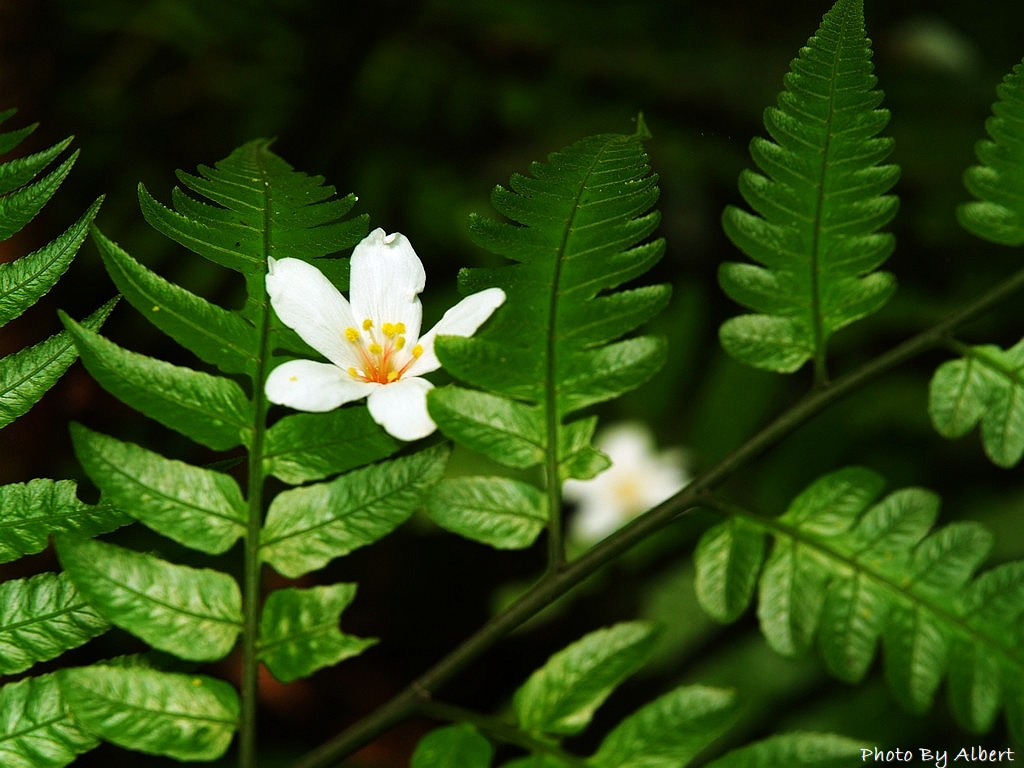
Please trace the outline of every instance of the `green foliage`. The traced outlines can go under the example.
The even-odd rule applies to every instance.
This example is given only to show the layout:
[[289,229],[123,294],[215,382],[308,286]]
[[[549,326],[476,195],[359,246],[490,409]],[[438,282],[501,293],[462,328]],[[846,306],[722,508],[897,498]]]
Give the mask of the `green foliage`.
[[308,676],[319,669],[360,653],[377,641],[344,635],[338,629],[339,616],[355,596],[356,588],[354,584],[336,584],[308,589],[283,588],[268,595],[262,614],[260,637],[260,658],[279,681],[288,682]]
[[398,450],[400,443],[385,432],[374,422],[365,408],[345,408],[321,414],[296,414],[285,416],[272,425],[266,434],[264,449],[265,472],[291,484],[298,484],[321,479],[385,458]]
[[58,537],[56,547],[62,565],[86,599],[113,623],[144,640],[154,647],[188,660],[212,661],[224,658],[234,645],[242,625],[241,596],[237,583],[228,575],[207,569],[198,569],[171,564],[158,558],[94,540]]
[[475,728],[467,724],[459,724],[433,730],[420,740],[410,762],[410,768],[486,768],[490,765],[494,750],[489,741],[478,733]]
[[439,338],[436,353],[449,373],[484,392],[453,385],[433,391],[429,397],[430,413],[447,436],[511,469],[543,468],[544,478],[539,484],[493,477],[442,481],[430,498],[428,514],[443,527],[499,548],[521,548],[533,543],[550,512],[537,498],[568,477],[590,478],[608,463],[589,443],[596,421],[591,418],[568,420],[576,411],[619,396],[647,381],[665,362],[665,341],[651,336],[622,338],[666,307],[671,291],[664,285],[614,290],[650,269],[665,251],[662,239],[644,243],[657,226],[659,215],[651,210],[658,197],[657,176],[651,172],[642,142],[649,136],[641,119],[634,135],[601,135],[584,139],[530,166],[530,176],[513,174],[507,188],[499,186],[491,194],[495,209],[509,220],[501,222],[474,215],[470,222],[470,234],[484,249],[517,263],[490,269],[472,269],[460,274],[460,287],[467,293],[495,286],[505,291],[506,301],[482,331],[472,338]]
[[113,530],[127,522],[127,518],[120,510],[108,504],[88,505],[78,500],[74,483],[70,481],[56,481],[45,479],[35,479],[25,483],[11,484],[0,487],[0,518],[3,522],[0,544],[0,562],[9,562],[28,554],[40,552],[47,546],[49,534],[59,532],[72,532],[85,536],[95,535]]
[[[68,576],[98,615],[156,648],[186,661],[220,661],[241,641],[244,665],[254,677],[259,659],[282,681],[291,681],[357,654],[374,642],[344,635],[336,628],[341,613],[356,594],[352,584],[272,591],[260,611],[259,565],[266,562],[288,577],[305,574],[354,549],[376,541],[407,519],[443,471],[449,450],[441,445],[384,462],[401,444],[382,433],[360,405],[333,413],[285,415],[270,425],[263,385],[277,349],[291,352],[303,349],[296,336],[273,317],[264,284],[269,258],[285,255],[318,260],[330,274],[343,275],[346,269],[332,255],[355,244],[366,230],[366,216],[346,219],[355,197],[336,198],[323,179],[298,173],[271,152],[267,141],[243,145],[217,166],[178,176],[187,189],[213,202],[201,201],[176,188],[171,210],[140,188],[142,212],[154,227],[217,265],[242,273],[248,298],[239,310],[227,310],[158,276],[97,231],[94,237],[114,282],[132,306],[213,370],[198,370],[127,350],[83,323],[63,319],[87,369],[102,386],[139,412],[213,450],[245,450],[245,488],[231,472],[237,462],[202,468],[76,424],[71,431],[77,455],[106,503],[118,506],[156,532],[207,555],[227,554],[241,539],[244,580],[212,568],[195,568],[86,537],[101,531],[68,529],[79,536],[58,536],[55,547]],[[60,686],[75,718],[92,734],[129,749],[187,760],[214,760],[226,751],[240,722],[244,724],[241,752],[254,748],[255,683],[243,683],[241,696],[226,682],[151,669],[110,667],[66,670]],[[288,482],[314,484],[281,492],[266,504],[263,485],[271,475]]]
[[709,764],[708,768],[760,768],[770,766],[805,766],[809,768],[854,768],[864,763],[863,749],[873,750],[874,745],[830,734],[794,733],[775,736],[733,751]]
[[77,756],[94,748],[99,744],[99,739],[81,727],[70,715],[64,701],[61,690],[54,675],[45,675],[7,684],[0,689],[0,760],[10,768],[60,768],[72,762]]
[[[1021,372],[1024,368],[1024,341],[1006,350],[994,345],[967,345],[949,339],[948,344],[961,358],[940,364],[932,379],[929,392],[929,413],[936,431],[947,438],[959,438],[979,424],[985,453],[994,464],[1007,468],[1016,465],[1024,453],[1024,410],[1018,402],[1022,393]],[[1020,168],[1024,161],[1024,64],[1018,64],[997,89],[999,99],[993,106],[994,115],[985,124],[991,140],[978,141],[976,152],[981,165],[972,166],[964,175],[965,186],[978,200],[961,205],[957,212],[959,221],[969,231],[977,236],[997,243],[1016,246],[1024,243],[1024,204],[1021,200],[1024,184]]]
[[[930,533],[938,513],[939,498],[924,489],[910,488],[891,493],[875,503],[884,483],[879,475],[863,468],[848,468],[823,476],[801,493],[778,519],[763,518],[738,508],[728,508],[730,519],[705,533],[696,551],[698,596],[703,607],[719,621],[734,621],[751,601],[755,586],[759,586],[758,617],[768,643],[778,652],[791,657],[806,652],[817,638],[823,661],[831,673],[848,682],[860,682],[871,665],[879,639],[884,645],[886,678],[901,701],[914,712],[927,711],[944,676],[948,675],[951,706],[962,726],[977,733],[989,730],[1002,705],[1006,706],[1010,728],[1021,738],[1020,703],[1024,694],[1024,562],[1007,563],[974,575],[991,548],[991,535],[977,523],[953,523]],[[770,535],[775,543],[766,559],[764,540]]]
[[173,757],[179,760],[208,760],[218,757],[227,749],[237,725],[239,710],[237,694],[229,684],[211,677],[174,674],[149,669],[106,666],[62,670],[58,675],[61,691],[78,721],[90,732],[105,740],[136,751]]
[[736,697],[732,692],[700,686],[676,688],[654,700],[620,722],[602,741],[591,761],[594,765],[609,768],[673,768],[687,764],[719,736],[734,719],[736,707]]
[[0,675],[10,675],[24,671],[36,663],[57,657],[65,651],[79,646],[106,631],[110,625],[82,597],[65,574],[43,573],[29,578],[9,581],[0,585]]
[[76,453],[83,468],[108,501],[130,512],[132,517],[158,532],[182,544],[210,554],[218,554],[228,550],[245,531],[249,511],[237,482],[227,474],[169,459],[130,443],[125,443],[73,423],[72,432]]
[[[686,768],[735,723],[740,709],[735,692],[698,685],[676,687],[623,718],[603,737],[595,753],[585,760],[562,749],[561,740],[584,730],[607,697],[650,658],[656,634],[654,626],[634,621],[594,631],[555,654],[515,692],[512,703],[515,727],[495,719],[477,716],[471,722],[437,728],[422,738],[411,761],[412,768],[446,765],[487,768],[494,753],[487,736],[522,747],[531,754],[502,764],[504,768],[569,768],[586,765],[595,768]],[[845,766],[864,744],[826,734],[791,733],[735,749],[711,764],[725,766],[773,766],[778,765]]]
[[[0,584],[0,676],[23,672],[39,662],[51,660],[105,632],[111,625],[83,597],[65,574],[45,573]],[[82,730],[70,716],[53,677],[43,676],[9,683],[0,688],[0,763],[15,768],[59,768],[98,744],[96,738]],[[87,505],[78,499],[73,482],[36,479],[0,487],[0,563],[43,551],[51,533],[64,532],[92,535],[112,530],[126,523],[126,517],[111,504]],[[21,315],[49,292],[69,267],[102,203],[97,199],[62,235],[35,251],[10,262],[0,263],[0,327]],[[39,152],[0,163],[0,240],[8,240],[31,222],[56,192],[76,161],[77,151],[46,172],[71,144],[70,138]],[[34,345],[12,352],[0,360],[0,428],[6,427],[33,407],[77,358],[71,336],[64,331]],[[0,153],[12,152],[36,127],[0,133]],[[111,301],[83,320],[83,328],[97,329],[113,309]],[[0,111],[0,124],[13,116],[14,110]]]
[[[98,199],[72,226],[56,239],[36,251],[11,262],[0,264],[0,327],[19,316],[50,290],[69,267],[102,201]],[[70,146],[70,138],[47,149],[34,154],[0,163],[0,240],[6,240],[23,229],[52,197],[70,171],[77,157],[76,151],[45,176],[38,176]],[[64,333],[0,359],[0,427],[7,425],[34,405],[75,359],[73,347]],[[0,148],[5,153],[15,149],[36,126],[0,134]],[[93,327],[97,327],[111,310],[108,305],[86,321]],[[16,110],[0,111],[0,124],[10,118]]]
[[1021,376],[1024,371],[1024,341],[1005,351],[994,345],[965,346],[957,345],[962,354],[960,359],[948,361],[939,366],[930,383],[928,408],[934,427],[944,437],[957,438],[966,434],[979,424],[985,454],[998,466],[1011,467],[1017,464],[1024,453],[1024,404],[1021,400],[1024,390]]
[[897,198],[885,194],[897,180],[900,171],[895,165],[877,165],[891,152],[893,140],[874,137],[888,123],[888,111],[877,108],[882,99],[872,72],[870,42],[865,35],[862,0],[838,0],[791,66],[776,108],[766,109],[764,120],[772,140],[757,137],[750,143],[751,156],[762,172],[744,171],[740,177],[740,191],[754,214],[729,206],[722,219],[727,236],[758,265],[725,262],[718,273],[721,286],[730,297],[756,313],[730,319],[721,326],[720,337],[724,349],[740,361],[772,371],[791,372],[813,359],[818,381],[825,378],[826,344],[837,330],[879,309],[896,290],[893,275],[874,271],[892,254],[894,237],[876,232],[896,214]]
[[260,537],[261,557],[284,575],[294,578],[324,566],[332,559],[378,540],[406,520],[420,505],[424,493],[439,480],[447,462],[448,450],[444,447],[434,447],[381,464],[355,470],[328,482],[305,486],[282,492],[272,501]]
[[650,655],[656,636],[653,626],[638,623],[625,623],[592,633],[551,657],[545,665],[534,673],[515,693],[513,705],[520,726],[533,733],[566,735],[578,733],[588,725],[595,711],[621,682],[640,668]]
[[428,498],[426,510],[432,519],[446,529],[500,549],[527,548],[545,527],[549,518],[546,498],[537,487],[527,482],[501,477],[458,477],[449,479],[438,486]]
[[978,236],[997,243],[1014,246],[1024,244],[1024,181],[1019,170],[1024,161],[1024,145],[1021,138],[1024,119],[1024,61],[1014,67],[997,89],[998,100],[993,106],[993,116],[985,123],[990,139],[979,141],[975,148],[980,165],[972,166],[963,176],[968,191],[978,199],[960,206],[957,212],[958,218],[964,228]]

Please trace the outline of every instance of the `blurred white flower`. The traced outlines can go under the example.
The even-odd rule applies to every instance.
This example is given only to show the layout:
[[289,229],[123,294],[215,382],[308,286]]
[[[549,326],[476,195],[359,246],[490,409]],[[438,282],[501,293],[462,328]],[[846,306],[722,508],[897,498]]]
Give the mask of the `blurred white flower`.
[[294,360],[278,366],[267,379],[265,389],[269,401],[305,411],[324,412],[365,397],[371,417],[396,439],[413,440],[430,435],[437,427],[427,412],[426,395],[433,385],[420,376],[441,367],[433,348],[437,335],[471,336],[505,300],[504,292],[494,287],[467,297],[446,312],[434,328],[420,338],[422,307],[418,297],[425,285],[425,269],[408,240],[399,233],[388,234],[377,228],[355,247],[351,260],[349,301],[315,266],[296,258],[270,259],[266,284],[271,303],[280,320],[329,361]]
[[603,431],[595,438],[595,445],[611,459],[613,465],[590,480],[568,480],[564,485],[563,495],[565,500],[579,505],[569,523],[568,538],[577,544],[591,544],[604,538],[632,518],[665,500],[684,487],[690,480],[683,451],[677,448],[657,452],[651,432],[647,426],[638,422],[626,422]]

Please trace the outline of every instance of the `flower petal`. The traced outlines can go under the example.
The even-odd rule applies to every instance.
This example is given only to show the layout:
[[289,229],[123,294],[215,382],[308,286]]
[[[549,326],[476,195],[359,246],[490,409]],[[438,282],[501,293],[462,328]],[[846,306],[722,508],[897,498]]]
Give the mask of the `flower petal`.
[[490,288],[470,295],[448,310],[437,324],[418,341],[424,351],[408,370],[407,375],[415,376],[440,368],[440,363],[434,351],[434,340],[438,335],[471,336],[493,313],[505,300],[505,293],[500,288]]
[[391,384],[380,386],[370,394],[367,403],[371,417],[390,434],[398,439],[409,441],[426,437],[436,429],[436,425],[429,415],[427,408],[426,395],[434,385],[422,378],[404,378]]
[[406,237],[399,233],[387,234],[379,228],[372,232],[355,247],[351,260],[350,285],[350,296],[353,313],[360,324],[368,318],[378,327],[384,323],[404,323],[409,344],[418,338],[422,317],[422,308],[417,295],[424,290],[426,276],[422,263]]
[[356,381],[335,365],[306,360],[295,360],[283,364],[274,369],[268,377],[265,386],[266,395],[271,402],[304,411],[321,412],[332,410],[344,404],[367,396],[383,385]]
[[344,338],[344,329],[356,325],[349,303],[329,280],[314,266],[298,259],[286,258],[278,260],[270,259],[266,283],[272,306],[283,323],[294,330],[305,342],[332,362],[344,369],[359,364],[352,347]]

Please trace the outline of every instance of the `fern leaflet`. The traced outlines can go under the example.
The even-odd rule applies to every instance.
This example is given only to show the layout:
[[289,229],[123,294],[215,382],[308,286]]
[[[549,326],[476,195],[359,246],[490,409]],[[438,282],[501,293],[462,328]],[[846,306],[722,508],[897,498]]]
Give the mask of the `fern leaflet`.
[[[991,546],[991,534],[975,523],[953,523],[930,533],[940,507],[937,496],[920,488],[901,489],[875,502],[884,487],[882,477],[864,468],[848,468],[821,477],[799,495],[780,518],[767,519],[734,507],[721,507],[731,518],[706,532],[697,547],[697,592],[702,605],[716,620],[733,621],[745,610],[759,586],[758,618],[769,645],[786,656],[806,652],[816,639],[829,672],[846,681],[857,682],[866,674],[880,639],[885,650],[885,673],[892,688],[907,708],[920,713],[931,706],[938,686],[946,676],[953,713],[966,729],[979,732],[988,730],[1003,706],[1012,732],[1019,741],[1024,732],[1024,562],[1007,563],[975,575]],[[775,543],[767,558],[765,540],[770,535]]]
[[892,139],[875,137],[888,122],[888,111],[877,108],[883,98],[872,72],[870,41],[865,36],[862,0],[838,0],[791,66],[776,107],[765,110],[764,123],[773,140],[757,137],[750,144],[751,155],[761,172],[745,170],[739,178],[740,191],[754,214],[730,205],[723,214],[723,227],[734,244],[759,265],[727,262],[719,270],[720,285],[731,298],[755,312],[727,320],[720,329],[721,344],[730,355],[753,366],[779,372],[793,372],[813,359],[817,381],[826,380],[826,344],[837,330],[879,309],[896,290],[893,275],[875,271],[895,248],[893,235],[876,232],[896,214],[897,198],[886,194],[900,175],[896,165],[877,165],[892,151]]

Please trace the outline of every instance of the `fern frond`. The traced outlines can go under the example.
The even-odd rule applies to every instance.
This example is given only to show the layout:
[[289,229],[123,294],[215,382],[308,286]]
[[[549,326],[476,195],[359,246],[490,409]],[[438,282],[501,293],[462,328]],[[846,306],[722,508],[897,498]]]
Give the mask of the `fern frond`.
[[[641,119],[635,135],[602,135],[586,138],[530,166],[530,175],[512,175],[508,188],[497,186],[491,196],[495,208],[509,220],[501,222],[474,215],[469,230],[477,244],[516,263],[492,269],[472,269],[460,275],[460,288],[466,293],[497,285],[506,292],[506,303],[474,338],[439,338],[436,350],[446,369],[460,380],[491,393],[484,394],[453,385],[430,393],[431,414],[445,434],[507,466],[522,470],[544,464],[547,487],[571,476],[591,476],[608,464],[589,445],[594,419],[568,421],[580,409],[618,396],[646,382],[665,360],[665,341],[651,336],[621,338],[665,308],[671,292],[667,285],[618,290],[622,284],[644,274],[664,252],[663,240],[648,241],[660,218],[652,208],[660,193],[642,144],[647,134]],[[464,483],[440,485],[427,508],[440,524],[496,546],[526,546],[539,534],[544,521],[524,512],[533,505],[536,489],[518,480],[502,483],[503,510],[518,520],[495,523],[507,536],[484,528],[489,501]],[[466,525],[459,526],[449,511],[457,506]]]
[[764,120],[771,139],[755,138],[750,145],[751,156],[761,172],[745,170],[739,178],[740,191],[753,213],[731,206],[723,213],[725,234],[758,265],[727,262],[720,267],[719,281],[727,295],[755,313],[728,319],[720,329],[720,341],[727,352],[742,362],[771,371],[792,372],[813,359],[817,381],[826,379],[826,346],[831,336],[841,328],[878,310],[896,290],[893,275],[876,271],[894,249],[894,236],[877,232],[895,216],[898,199],[886,193],[899,177],[896,165],[877,165],[892,151],[892,139],[876,137],[889,120],[888,111],[877,108],[883,98],[872,72],[870,40],[865,36],[862,0],[838,0],[790,67],[777,107],[766,109]]
[[986,128],[990,138],[976,143],[976,155],[981,164],[969,168],[964,175],[964,183],[967,189],[978,200],[961,205],[956,213],[964,228],[979,237],[1007,245],[1024,245],[1024,174],[1020,171],[1024,163],[1024,61],[1014,66],[997,88],[998,99],[993,106],[993,116],[986,121]]
[[[702,605],[716,620],[733,621],[747,608],[759,584],[758,618],[769,645],[783,655],[804,654],[816,640],[829,672],[846,681],[857,682],[866,674],[881,640],[886,676],[897,697],[913,712],[928,710],[944,677],[949,677],[948,693],[954,714],[964,727],[977,733],[988,730],[1002,707],[1016,739],[1024,735],[1020,704],[1024,699],[1024,562],[1009,563],[975,575],[990,549],[992,536],[978,524],[956,522],[932,532],[940,502],[933,493],[919,488],[902,489],[876,501],[882,490],[883,478],[866,468],[849,468],[821,477],[799,495],[784,514],[771,520],[731,506],[722,508],[731,518],[706,532],[697,548],[697,592]],[[767,537],[775,540],[769,556],[765,557]]]
[[[261,659],[278,679],[294,679],[358,653],[373,642],[345,636],[337,628],[340,614],[355,593],[353,584],[315,590],[280,590],[269,595],[261,620],[260,570],[265,563],[290,576],[302,575],[389,533],[421,505],[424,492],[442,473],[449,453],[445,445],[364,467],[399,450],[400,444],[383,436],[360,405],[329,414],[293,414],[268,424],[269,403],[264,386],[277,349],[299,343],[272,313],[265,282],[271,257],[315,259],[336,277],[345,273],[345,262],[326,258],[356,244],[367,229],[366,215],[345,219],[356,198],[336,196],[321,178],[301,174],[271,152],[266,140],[243,145],[213,168],[201,167],[198,175],[178,173],[182,184],[204,201],[176,189],[167,208],[140,186],[140,205],[154,228],[217,265],[241,273],[247,288],[246,303],[237,310],[227,310],[157,275],[97,231],[94,235],[108,272],[129,303],[156,326],[215,370],[201,371],[130,351],[81,324],[65,319],[86,368],[104,389],[141,413],[214,450],[243,449],[248,480],[244,488],[221,469],[197,467],[77,425],[72,434],[83,469],[108,501],[122,505],[139,522],[187,547],[216,556],[243,540],[244,580],[213,569],[188,567],[87,538],[60,536],[55,550],[71,580],[101,617],[159,650],[189,661],[225,657],[241,638],[244,679],[241,696],[226,682],[141,669],[64,670],[59,688],[78,721],[104,740],[147,753],[206,760],[219,758],[239,728],[242,753],[255,751],[256,669]],[[270,474],[303,485],[266,501],[264,487]]]
[[[262,298],[267,258],[295,257],[305,259],[319,259],[352,246],[366,233],[367,215],[344,219],[356,202],[355,196],[335,197],[335,188],[324,184],[324,178],[299,173],[269,149],[271,141],[257,140],[242,146],[212,167],[200,166],[196,176],[179,170],[178,179],[187,190],[206,198],[213,203],[195,199],[179,188],[173,191],[173,210],[161,204],[140,184],[139,191],[140,206],[146,219],[154,229],[214,263],[241,273],[247,280],[250,302]],[[242,313],[251,317],[258,316],[262,310],[257,306]],[[151,311],[146,317],[161,327]]]

